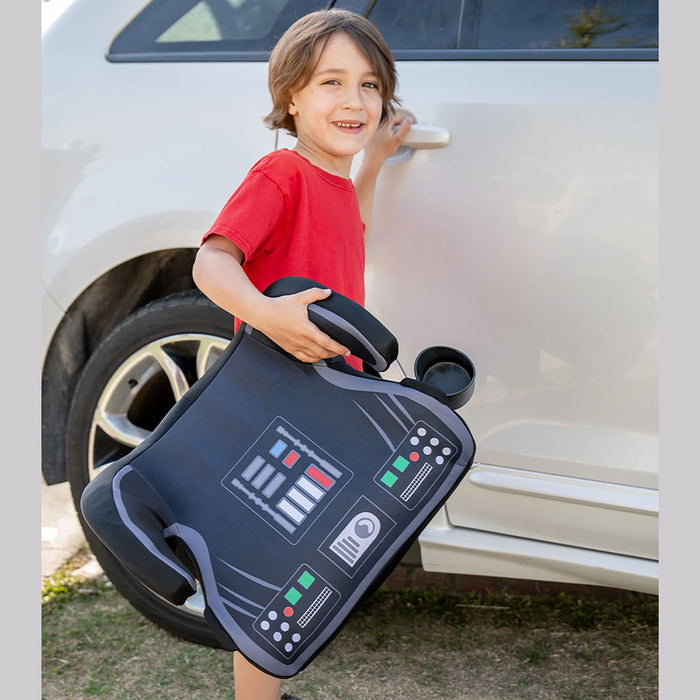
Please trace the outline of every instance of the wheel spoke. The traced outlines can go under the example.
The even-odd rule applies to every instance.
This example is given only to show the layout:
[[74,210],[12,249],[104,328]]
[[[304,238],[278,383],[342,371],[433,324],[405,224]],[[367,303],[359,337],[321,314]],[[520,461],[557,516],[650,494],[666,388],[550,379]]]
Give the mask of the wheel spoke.
[[134,424],[128,417],[129,410],[141,386],[145,385],[161,370],[150,354],[142,350],[131,357],[115,374],[108,382],[97,404],[93,420],[92,434],[94,435],[94,428],[98,427],[116,442],[132,448],[137,446],[150,432]]
[[204,375],[205,373],[221,354],[226,346],[225,342],[218,338],[210,337],[204,337],[200,339],[196,357],[196,371],[198,379]]
[[[104,458],[110,454],[111,448],[103,446],[98,451],[97,440],[99,431],[123,448],[133,449],[150,435],[150,429],[139,425],[139,416],[143,417],[143,393],[152,391],[151,387],[157,385],[158,377],[165,377],[172,393],[170,406],[178,401],[191,387],[184,369],[175,358],[184,357],[194,360],[197,378],[201,377],[220,356],[229,341],[216,336],[183,334],[165,337],[142,347],[122,364],[106,384],[95,410],[90,434],[89,469],[92,475],[96,464],[102,464]],[[132,410],[138,405],[137,411]]]
[[103,413],[95,416],[95,424],[105,432],[109,437],[123,445],[131,447],[135,447],[150,434],[150,431],[146,430],[135,425],[128,419],[126,415]]
[[190,386],[188,381],[182,369],[165,350],[162,341],[149,344],[146,349],[151,354],[165,374],[170,384],[176,402],[189,390]]

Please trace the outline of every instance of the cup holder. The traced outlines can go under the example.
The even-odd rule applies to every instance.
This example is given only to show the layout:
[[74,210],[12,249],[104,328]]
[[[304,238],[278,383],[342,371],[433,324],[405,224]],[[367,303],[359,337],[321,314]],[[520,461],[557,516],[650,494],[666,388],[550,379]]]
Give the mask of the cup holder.
[[465,405],[471,397],[474,390],[475,368],[470,359],[463,353],[453,348],[442,346],[431,346],[422,351],[416,359],[414,366],[414,372],[416,379],[439,389],[447,396],[449,407],[455,410]]

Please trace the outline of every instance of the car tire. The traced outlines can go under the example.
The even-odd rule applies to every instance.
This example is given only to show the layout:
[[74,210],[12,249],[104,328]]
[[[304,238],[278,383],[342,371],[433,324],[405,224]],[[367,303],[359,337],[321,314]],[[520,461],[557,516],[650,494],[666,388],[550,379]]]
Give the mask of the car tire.
[[100,468],[126,455],[153,430],[179,397],[200,377],[225,348],[233,334],[233,318],[197,291],[172,294],[152,302],[134,312],[110,332],[92,354],[83,371],[72,399],[67,428],[67,475],[78,518],[90,548],[112,584],[139,612],[166,630],[193,642],[219,647],[203,616],[203,598],[200,591],[182,606],[175,606],[142,584],[121,564],[92,532],[82,515],[79,504],[83,490]]

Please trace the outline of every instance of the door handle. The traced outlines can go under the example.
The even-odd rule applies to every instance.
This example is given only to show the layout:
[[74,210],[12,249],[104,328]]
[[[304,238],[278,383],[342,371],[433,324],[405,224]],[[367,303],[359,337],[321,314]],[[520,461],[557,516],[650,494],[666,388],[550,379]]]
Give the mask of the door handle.
[[430,149],[443,148],[449,145],[450,139],[450,132],[446,128],[419,123],[414,123],[411,127],[405,139],[402,144],[402,146],[414,149]]

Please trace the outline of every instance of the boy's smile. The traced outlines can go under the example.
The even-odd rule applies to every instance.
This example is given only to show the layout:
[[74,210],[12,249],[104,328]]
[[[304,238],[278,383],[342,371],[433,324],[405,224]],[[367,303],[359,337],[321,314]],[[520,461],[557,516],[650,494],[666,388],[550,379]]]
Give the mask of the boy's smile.
[[298,139],[295,150],[323,169],[346,178],[349,174],[353,155],[361,151],[376,131],[382,112],[382,99],[375,70],[348,35],[338,31],[330,37],[317,62],[316,67],[307,85],[291,94],[289,112],[294,118]]

